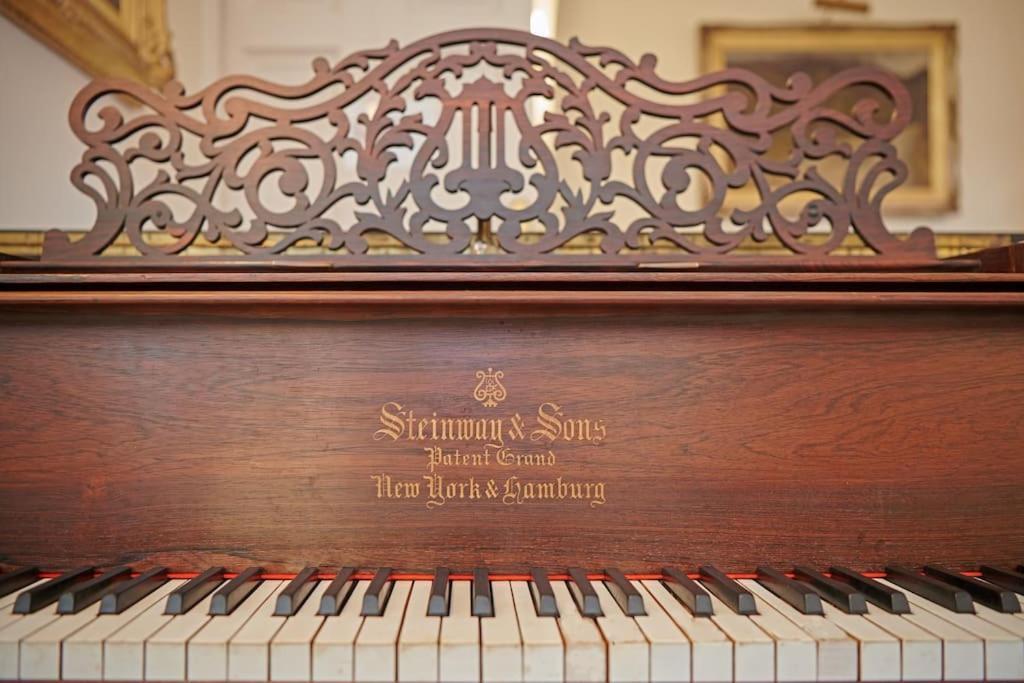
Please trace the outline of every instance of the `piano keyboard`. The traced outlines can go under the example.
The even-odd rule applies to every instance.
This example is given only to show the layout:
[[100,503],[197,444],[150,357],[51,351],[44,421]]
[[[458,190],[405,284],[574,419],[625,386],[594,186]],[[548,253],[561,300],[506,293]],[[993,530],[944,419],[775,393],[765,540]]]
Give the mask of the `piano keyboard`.
[[0,679],[95,681],[853,681],[1024,680],[1024,617],[1021,613],[1024,571],[989,567],[965,575],[929,565],[922,572],[895,566],[872,578],[835,566],[826,573],[802,566],[786,573],[763,567],[750,576],[727,575],[709,566],[692,575],[668,568],[660,574],[628,576],[613,568],[594,575],[575,568],[563,574],[496,575],[482,569],[460,576],[440,568],[433,576],[402,574],[384,568],[368,574],[348,567],[331,576],[311,567],[292,577],[274,576],[255,567],[233,575],[218,567],[188,578],[156,568],[139,574],[123,567],[99,573],[87,567],[51,577],[30,569],[0,575]]

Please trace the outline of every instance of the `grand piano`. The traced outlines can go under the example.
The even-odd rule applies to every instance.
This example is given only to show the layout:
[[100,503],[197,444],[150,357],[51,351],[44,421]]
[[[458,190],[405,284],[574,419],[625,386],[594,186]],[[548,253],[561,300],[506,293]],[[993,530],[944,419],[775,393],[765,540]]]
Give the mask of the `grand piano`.
[[1019,245],[940,260],[929,229],[896,235],[885,228],[883,200],[907,178],[898,138],[910,119],[909,92],[891,73],[854,68],[817,83],[800,73],[779,84],[735,68],[679,83],[657,76],[654,58],[505,30],[454,31],[314,65],[308,81],[294,86],[229,76],[192,95],[174,82],[159,93],[129,82],[96,81],[76,96],[68,121],[85,150],[70,180],[96,204],[95,225],[83,235],[51,230],[38,259],[0,259],[0,678],[28,680],[287,681],[585,680],[717,681],[1024,680],[1024,455],[1024,250]]

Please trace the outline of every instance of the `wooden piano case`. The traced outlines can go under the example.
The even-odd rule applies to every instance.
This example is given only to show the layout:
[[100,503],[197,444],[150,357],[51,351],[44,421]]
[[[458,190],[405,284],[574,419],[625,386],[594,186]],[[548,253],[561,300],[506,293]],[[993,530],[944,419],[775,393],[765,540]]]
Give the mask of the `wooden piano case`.
[[[816,86],[797,76],[783,89],[736,70],[677,85],[657,79],[648,60],[507,31],[462,31],[322,65],[303,87],[283,88],[238,77],[188,96],[170,87],[160,96],[132,84],[98,82],[76,99],[70,121],[87,148],[72,180],[97,202],[97,224],[81,241],[52,233],[40,261],[0,261],[0,565],[59,569],[84,564],[195,568],[218,564],[292,571],[304,566],[491,567],[619,566],[634,571],[711,563],[739,572],[760,564],[877,567],[889,563],[1015,563],[1024,559],[1024,290],[1019,248],[939,262],[925,230],[903,239],[884,231],[880,200],[906,172],[890,141],[909,120],[906,89],[889,74],[855,70]],[[725,231],[718,215],[724,193],[779,163],[764,158],[764,135],[780,130],[793,136],[792,187],[773,190]],[[889,109],[836,112],[821,104],[843,87],[871,84]],[[471,67],[520,73],[516,94],[477,73],[454,94],[436,84]],[[878,168],[854,170],[837,186],[800,164],[831,155]],[[87,124],[92,105],[111,93],[137,98],[152,115],[109,113]],[[654,88],[668,98],[739,84],[747,88],[677,105],[632,94],[631,82]],[[452,130],[473,141],[476,163],[438,164]],[[702,173],[712,188],[700,209],[679,208],[687,173]],[[597,88],[623,107],[618,126],[599,133],[602,109],[584,103]],[[567,150],[584,170],[579,188],[554,173],[556,154]],[[357,131],[345,107],[371,89],[381,95]],[[608,164],[614,150],[635,155],[632,183],[617,181]],[[628,224],[600,208],[624,196],[646,213]],[[354,225],[330,221],[328,207],[353,197],[361,208]],[[287,212],[262,206],[258,187],[275,183],[291,202]],[[230,243],[237,256],[189,256],[200,240]],[[171,173],[131,183],[138,160],[170,164]],[[591,85],[560,101],[544,85],[583,88],[562,73],[588,74]],[[771,258],[739,253],[743,244],[768,240],[787,254]],[[538,93],[554,100],[553,110],[530,119],[526,100]],[[238,90],[303,101],[303,108],[266,105]],[[795,218],[781,207],[785,195],[814,193]],[[218,193],[241,195],[253,216],[233,215]],[[182,218],[161,202],[164,195],[186,197],[192,208]],[[489,112],[519,133],[505,151]],[[376,254],[372,237],[383,234],[407,254]],[[317,116],[331,122],[332,136],[298,132]],[[872,256],[840,256],[846,238],[860,239]],[[627,123],[645,115],[665,127],[645,136]],[[503,194],[532,186],[535,198],[510,208]],[[640,169],[654,157],[664,162],[655,188]],[[206,166],[189,159],[188,135],[200,138]],[[434,202],[441,188],[464,199],[455,209]],[[346,153],[357,159],[350,184],[340,177]],[[419,99],[434,100],[433,117],[412,113]],[[409,181],[382,191],[393,166]],[[569,248],[596,235],[598,254]],[[110,257],[111,246],[127,243],[138,255]],[[295,256],[293,247],[313,243],[320,252]],[[310,158],[325,165],[317,179],[306,170]],[[666,144],[674,135],[696,141],[686,148]],[[707,128],[710,114],[723,116],[726,126]],[[857,137],[854,149],[832,127]],[[478,126],[459,123],[472,110]]]

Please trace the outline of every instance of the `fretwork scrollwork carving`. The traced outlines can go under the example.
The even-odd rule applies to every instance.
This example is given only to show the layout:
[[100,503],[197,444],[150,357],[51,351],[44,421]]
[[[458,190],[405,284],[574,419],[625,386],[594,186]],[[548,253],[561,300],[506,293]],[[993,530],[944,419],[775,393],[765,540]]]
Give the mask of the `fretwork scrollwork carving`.
[[[243,76],[227,77],[192,95],[173,82],[159,93],[129,82],[97,81],[86,87],[71,104],[70,125],[86,148],[71,181],[96,204],[94,227],[78,241],[59,231],[46,236],[44,259],[100,256],[120,235],[143,256],[179,255],[198,241],[229,245],[248,257],[282,258],[299,246],[315,246],[338,255],[367,254],[374,232],[413,254],[474,259],[484,250],[531,260],[553,257],[584,236],[604,254],[631,259],[652,247],[667,247],[691,260],[716,259],[751,241],[774,240],[794,256],[828,257],[851,232],[876,254],[901,257],[935,255],[930,231],[919,229],[903,240],[887,232],[881,212],[883,198],[906,179],[906,167],[892,141],[910,121],[910,94],[896,76],[868,68],[849,69],[817,84],[798,72],[785,84],[772,84],[745,70],[729,69],[680,83],[658,77],[652,55],[634,61],[612,49],[560,43],[518,31],[481,29],[443,33],[405,46],[358,52],[333,65],[316,59],[310,80],[294,87]],[[727,191],[751,185],[757,189],[757,204],[724,210]],[[825,159],[843,161],[841,176],[828,178],[815,164]],[[777,135],[789,136],[789,157],[772,156],[768,150]],[[851,88],[866,94],[843,108]]]

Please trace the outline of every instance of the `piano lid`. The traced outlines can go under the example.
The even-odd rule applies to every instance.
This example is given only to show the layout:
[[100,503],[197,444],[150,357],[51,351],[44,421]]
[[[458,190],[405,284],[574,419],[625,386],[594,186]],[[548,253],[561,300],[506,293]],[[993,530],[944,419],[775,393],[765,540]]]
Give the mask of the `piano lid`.
[[[803,72],[778,85],[743,69],[728,69],[679,83],[659,77],[651,54],[636,61],[614,49],[559,42],[511,29],[471,29],[438,34],[401,47],[396,43],[350,55],[333,64],[318,58],[304,84],[277,84],[246,76],[229,76],[191,95],[174,81],[158,93],[132,81],[98,80],[81,91],[70,108],[70,127],[86,147],[71,180],[96,206],[96,222],[81,239],[56,229],[47,234],[40,264],[123,267],[226,268],[605,270],[629,269],[836,270],[940,268],[931,231],[921,227],[903,238],[889,233],[882,218],[883,199],[907,178],[895,139],[910,121],[911,97],[896,75],[869,68],[851,68],[816,84]],[[758,203],[733,208],[729,192],[754,187]],[[865,256],[848,256],[852,241]],[[969,268],[972,262],[946,263],[946,267]]]

